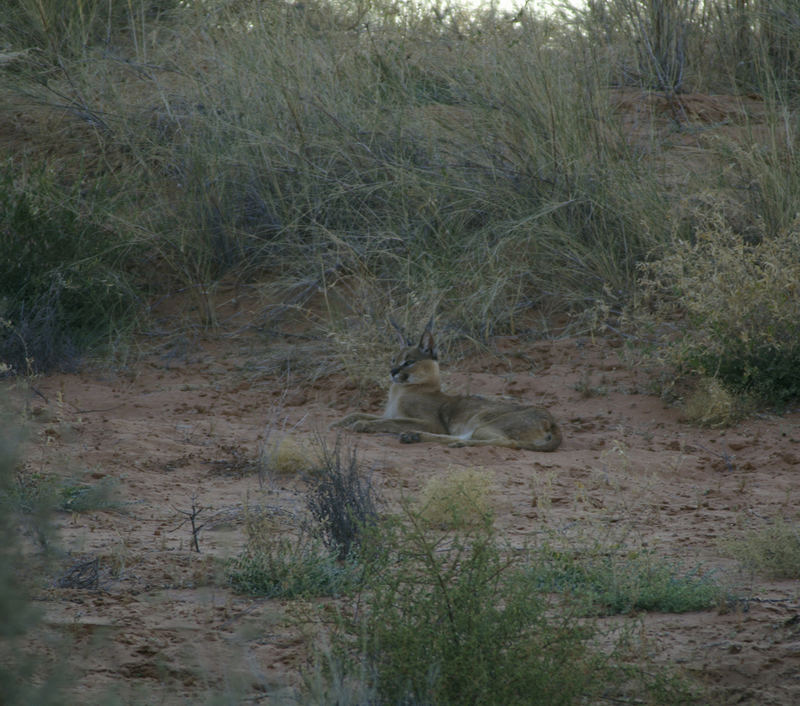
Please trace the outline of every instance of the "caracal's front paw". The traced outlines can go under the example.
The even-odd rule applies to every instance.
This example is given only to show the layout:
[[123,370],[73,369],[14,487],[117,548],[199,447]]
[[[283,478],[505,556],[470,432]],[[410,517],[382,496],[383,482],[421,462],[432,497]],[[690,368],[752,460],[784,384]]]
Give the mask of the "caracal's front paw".
[[421,440],[421,436],[418,432],[410,431],[400,433],[399,438],[399,442],[406,444],[419,443]]

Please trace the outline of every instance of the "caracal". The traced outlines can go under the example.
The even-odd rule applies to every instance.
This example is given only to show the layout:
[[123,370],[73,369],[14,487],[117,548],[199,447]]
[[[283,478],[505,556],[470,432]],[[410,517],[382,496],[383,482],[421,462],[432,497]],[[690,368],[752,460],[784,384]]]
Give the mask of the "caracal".
[[553,451],[560,445],[562,437],[558,426],[548,411],[532,406],[472,396],[449,395],[441,391],[440,378],[434,339],[430,331],[426,329],[417,345],[407,343],[392,361],[389,396],[383,416],[360,413],[351,414],[333,425],[359,432],[382,432],[399,434],[402,442],[411,443],[418,441],[444,443],[454,446],[497,446],[538,451]]

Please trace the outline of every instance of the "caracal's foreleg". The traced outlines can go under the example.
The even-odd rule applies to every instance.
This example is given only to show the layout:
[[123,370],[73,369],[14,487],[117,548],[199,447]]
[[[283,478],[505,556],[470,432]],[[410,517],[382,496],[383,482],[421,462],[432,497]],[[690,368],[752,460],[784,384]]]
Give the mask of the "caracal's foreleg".
[[403,434],[401,440],[405,443],[413,443],[426,442],[446,444],[452,447],[466,447],[493,446],[517,449],[525,449],[534,448],[530,445],[516,440],[501,436],[481,439],[467,438],[444,434],[439,434],[421,431],[410,431]]
[[355,432],[376,433],[387,433],[402,434],[410,432],[416,432],[424,430],[427,425],[424,419],[410,418],[387,418],[361,413],[355,413],[348,416],[331,426],[343,427]]
[[382,417],[377,415],[358,412],[350,414],[343,418],[331,424],[329,428],[342,427],[349,428],[354,423],[359,421],[376,420],[384,419]]

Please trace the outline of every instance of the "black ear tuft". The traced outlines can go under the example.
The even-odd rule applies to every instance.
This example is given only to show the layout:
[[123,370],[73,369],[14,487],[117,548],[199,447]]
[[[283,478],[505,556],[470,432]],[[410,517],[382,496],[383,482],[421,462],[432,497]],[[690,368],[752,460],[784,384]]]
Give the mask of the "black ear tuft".
[[421,337],[418,347],[421,352],[434,360],[437,360],[437,355],[433,336],[430,330],[426,328]]
[[404,333],[402,329],[396,322],[393,318],[390,317],[389,320],[393,327],[396,331],[403,346],[411,346],[413,343]]

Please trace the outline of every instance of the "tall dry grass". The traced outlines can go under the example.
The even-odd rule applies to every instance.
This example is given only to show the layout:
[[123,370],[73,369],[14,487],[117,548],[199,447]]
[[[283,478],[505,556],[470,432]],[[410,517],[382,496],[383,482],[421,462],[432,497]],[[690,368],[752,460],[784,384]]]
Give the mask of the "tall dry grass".
[[[99,221],[136,255],[119,266],[133,288],[144,293],[184,288],[196,295],[206,323],[214,324],[214,292],[218,281],[279,282],[294,310],[303,309],[311,296],[323,292],[327,308],[313,310],[334,350],[351,351],[390,344],[390,317],[412,327],[436,313],[445,347],[457,339],[481,342],[502,331],[543,335],[554,314],[581,312],[599,302],[621,307],[637,287],[637,266],[670,242],[677,222],[691,232],[685,196],[659,176],[664,144],[654,127],[632,137],[614,104],[614,91],[621,85],[661,91],[678,101],[682,90],[762,91],[772,116],[791,115],[795,84],[794,25],[775,21],[794,12],[783,0],[746,4],[616,0],[543,18],[526,9],[508,15],[488,8],[472,12],[413,3],[130,2],[124,5],[90,0],[69,7],[42,0],[13,0],[1,10],[3,41],[16,55],[3,69],[7,92],[69,115],[84,154],[92,154],[92,174],[74,163],[69,186],[102,177],[115,197],[112,210],[78,214]],[[794,162],[793,152],[766,152],[745,140],[736,146],[766,220],[784,220],[796,192],[795,168],[779,171],[774,160]],[[718,173],[719,189],[734,194],[742,188],[741,173]],[[733,147],[720,144],[703,148],[718,164]],[[744,67],[736,33],[753,49]],[[692,125],[677,119],[676,130],[692,131]]]

